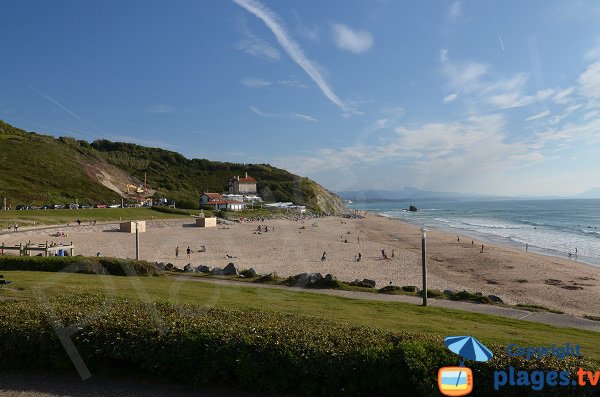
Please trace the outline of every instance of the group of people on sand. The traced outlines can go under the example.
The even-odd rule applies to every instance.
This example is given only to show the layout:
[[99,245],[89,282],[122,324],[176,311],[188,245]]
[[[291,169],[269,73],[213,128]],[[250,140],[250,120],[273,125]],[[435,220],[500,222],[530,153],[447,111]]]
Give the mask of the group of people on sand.
[[[188,260],[191,256],[192,251],[189,245],[186,250],[186,257]],[[175,250],[175,256],[178,260],[180,251],[179,246],[177,246]]]
[[[392,249],[391,252],[390,256],[388,256],[384,248],[381,251],[382,256],[379,258],[385,260],[389,260],[395,257],[395,249]],[[358,254],[354,256],[354,261],[356,262],[360,262],[362,258],[362,254],[359,252]],[[321,259],[321,261],[325,261],[327,258],[327,253],[323,252]]]

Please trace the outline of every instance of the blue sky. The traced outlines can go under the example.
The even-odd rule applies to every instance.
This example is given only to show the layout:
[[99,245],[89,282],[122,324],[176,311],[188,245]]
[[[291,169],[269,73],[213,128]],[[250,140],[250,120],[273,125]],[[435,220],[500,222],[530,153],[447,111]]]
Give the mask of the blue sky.
[[269,163],[316,180],[332,190],[397,189],[408,185],[431,190],[509,194],[575,194],[600,184],[600,3],[593,1],[442,1],[420,2],[371,0],[361,1],[273,1],[269,0],[49,2],[25,0],[3,4],[0,74],[0,118],[26,130],[90,140],[104,138],[166,148],[193,157],[227,161]]

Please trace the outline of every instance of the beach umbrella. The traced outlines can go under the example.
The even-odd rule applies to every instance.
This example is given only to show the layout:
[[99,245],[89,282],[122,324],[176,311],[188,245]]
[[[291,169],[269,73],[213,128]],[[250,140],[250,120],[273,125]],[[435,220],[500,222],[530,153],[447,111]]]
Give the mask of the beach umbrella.
[[493,353],[488,348],[471,336],[451,336],[445,338],[445,344],[448,349],[461,356],[465,359],[483,362],[487,361],[493,357]]

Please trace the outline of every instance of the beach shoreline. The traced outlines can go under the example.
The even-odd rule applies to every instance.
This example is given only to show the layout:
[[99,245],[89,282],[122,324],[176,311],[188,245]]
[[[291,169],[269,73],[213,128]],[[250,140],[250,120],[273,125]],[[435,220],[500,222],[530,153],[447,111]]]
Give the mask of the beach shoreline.
[[[333,216],[299,221],[277,219],[221,225],[215,228],[197,228],[192,220],[147,221],[147,231],[140,235],[141,259],[153,262],[172,263],[181,269],[187,264],[224,268],[231,261],[239,269],[254,268],[258,273],[265,274],[274,272],[283,277],[304,273],[318,272],[324,275],[329,273],[344,281],[367,278],[376,281],[378,289],[388,284],[421,286],[421,228],[405,221],[369,213],[363,220]],[[438,230],[432,229],[427,232],[428,286],[432,289],[475,292],[498,296],[507,304],[538,305],[576,315],[600,315],[600,309],[595,303],[600,297],[600,268],[574,261],[520,250]],[[26,231],[0,235],[0,243],[11,244],[52,241],[67,244],[73,241],[76,254],[91,256],[99,255],[127,258],[135,258],[135,235],[117,232],[118,224],[99,224]],[[67,236],[63,238],[52,237],[53,231],[66,231]],[[258,231],[258,225],[268,226],[269,232]],[[188,245],[192,251],[188,259],[186,252]],[[199,252],[202,245],[206,245],[206,252]],[[175,257],[175,248],[179,246],[179,256]],[[382,259],[382,249],[389,259]],[[354,259],[361,252],[361,262]],[[325,260],[321,260],[323,252],[327,253]]]

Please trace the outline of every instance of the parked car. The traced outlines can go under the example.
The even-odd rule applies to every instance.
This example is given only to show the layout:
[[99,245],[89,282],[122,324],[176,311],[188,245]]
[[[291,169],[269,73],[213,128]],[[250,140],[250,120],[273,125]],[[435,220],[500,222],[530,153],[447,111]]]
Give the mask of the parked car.
[[113,204],[108,207],[112,208],[120,208],[121,206],[117,204]]
[[89,205],[87,204],[86,204],[79,205],[79,208],[82,209],[88,209],[93,208]]
[[16,210],[27,210],[31,208],[27,205],[24,204],[20,204],[16,206]]
[[107,208],[107,205],[103,204],[96,204],[95,203],[94,208]]
[[54,204],[50,207],[53,209],[64,209],[65,206],[61,204]]
[[70,204],[68,204],[67,207],[69,209],[77,209],[80,207],[76,204],[72,203]]
[[41,208],[38,206],[30,206],[29,209],[32,210],[38,210]]

